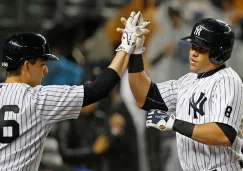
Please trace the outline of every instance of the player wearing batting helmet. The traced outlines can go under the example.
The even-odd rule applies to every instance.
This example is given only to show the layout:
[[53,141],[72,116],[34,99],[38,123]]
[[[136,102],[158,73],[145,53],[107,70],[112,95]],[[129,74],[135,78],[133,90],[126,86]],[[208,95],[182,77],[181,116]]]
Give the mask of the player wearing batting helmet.
[[[239,76],[231,67],[227,67],[225,63],[231,56],[234,43],[234,33],[231,27],[223,21],[211,18],[205,18],[198,21],[194,26],[190,36],[181,39],[188,42],[192,45],[189,53],[190,72],[177,80],[172,80],[160,83],[153,83],[144,72],[142,54],[138,55],[132,55],[129,62],[129,82],[132,92],[139,108],[149,111],[147,118],[146,126],[156,128],[162,131],[175,131],[177,135],[178,154],[182,168],[186,171],[240,171],[243,167],[241,150],[242,140],[242,134],[243,92],[242,82]],[[168,114],[174,110],[174,114]]]
[[4,83],[0,83],[0,152],[1,156],[0,161],[0,170],[5,171],[29,171],[38,170],[43,149],[43,144],[47,135],[53,124],[63,120],[77,118],[80,113],[81,108],[97,101],[105,97],[114,87],[119,82],[120,78],[126,69],[130,54],[134,51],[138,51],[140,47],[135,47],[136,33],[138,29],[144,29],[148,22],[146,22],[141,26],[136,26],[140,13],[132,12],[125,27],[122,41],[112,62],[94,81],[78,86],[41,86],[41,81],[48,72],[46,64],[46,60],[58,60],[58,58],[50,53],[47,40],[39,34],[33,33],[18,33],[7,38],[3,45],[3,52],[1,60],[1,65],[7,69],[7,78]]
[[31,58],[41,58],[51,60],[58,60],[58,58],[54,55],[50,54],[49,46],[46,39],[41,35],[40,34],[32,33],[22,33],[20,34],[15,34],[12,36],[6,39],[3,45],[2,66],[6,68],[8,69],[6,70],[13,70],[20,65],[20,62],[26,59]]

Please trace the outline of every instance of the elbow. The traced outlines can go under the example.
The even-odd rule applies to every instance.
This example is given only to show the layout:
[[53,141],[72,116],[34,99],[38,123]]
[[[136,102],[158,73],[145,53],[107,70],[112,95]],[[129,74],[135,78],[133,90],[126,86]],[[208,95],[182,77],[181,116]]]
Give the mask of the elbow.
[[229,147],[232,146],[232,144],[228,139],[227,137],[226,139],[223,144],[225,144],[223,145]]
[[217,125],[221,130],[220,138],[221,140],[221,144],[228,147],[232,145],[235,140],[235,139],[237,135],[237,133],[233,127],[222,123],[216,123]]
[[222,146],[230,147],[232,144],[230,140],[225,136],[219,139],[220,140],[219,144]]
[[136,105],[140,108],[142,108],[144,104],[144,103],[136,101]]
[[225,144],[226,147],[231,147],[232,145],[230,142],[229,144]]

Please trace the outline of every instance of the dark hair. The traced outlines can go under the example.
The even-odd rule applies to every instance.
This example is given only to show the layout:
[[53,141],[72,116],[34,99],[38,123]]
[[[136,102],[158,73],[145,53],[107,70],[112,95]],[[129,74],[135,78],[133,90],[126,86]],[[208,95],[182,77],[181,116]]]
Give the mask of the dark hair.
[[20,62],[18,66],[16,68],[12,69],[7,69],[7,75],[9,75],[20,76],[21,74],[21,69],[23,65],[25,62],[25,61],[29,61],[33,66],[35,64],[38,58],[33,58],[35,57],[31,58],[26,58]]

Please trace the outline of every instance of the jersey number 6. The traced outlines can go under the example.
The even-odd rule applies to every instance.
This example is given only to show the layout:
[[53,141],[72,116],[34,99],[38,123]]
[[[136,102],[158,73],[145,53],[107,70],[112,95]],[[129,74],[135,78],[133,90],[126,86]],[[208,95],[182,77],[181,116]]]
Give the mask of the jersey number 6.
[[[15,139],[19,136],[19,125],[17,121],[13,120],[4,120],[5,112],[14,112],[15,114],[19,113],[19,107],[16,105],[4,105],[0,110],[0,143],[9,143]],[[4,128],[12,128],[12,135],[10,136],[4,136]]]

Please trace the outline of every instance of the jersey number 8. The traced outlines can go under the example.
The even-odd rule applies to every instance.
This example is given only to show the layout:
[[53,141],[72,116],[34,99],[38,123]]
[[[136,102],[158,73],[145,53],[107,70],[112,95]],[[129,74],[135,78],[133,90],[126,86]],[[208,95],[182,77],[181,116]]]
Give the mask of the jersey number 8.
[[[19,125],[17,121],[13,120],[4,120],[5,112],[14,112],[15,114],[19,113],[19,107],[16,105],[4,105],[0,110],[0,143],[9,143],[11,142],[19,136]],[[4,136],[4,128],[11,128],[12,130],[12,135],[10,136]]]
[[231,106],[227,106],[226,110],[225,111],[225,116],[229,118],[231,114],[232,110],[232,107]]

